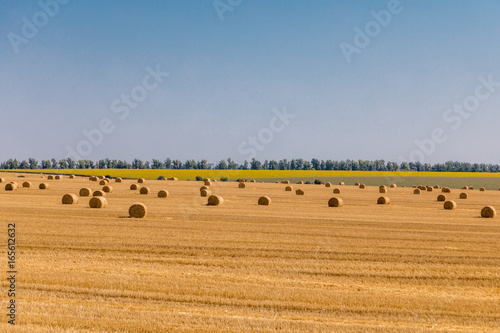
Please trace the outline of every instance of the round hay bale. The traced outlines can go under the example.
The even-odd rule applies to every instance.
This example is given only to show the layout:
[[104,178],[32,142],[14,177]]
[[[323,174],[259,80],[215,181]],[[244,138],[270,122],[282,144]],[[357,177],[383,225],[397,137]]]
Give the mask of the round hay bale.
[[138,188],[137,184],[131,184],[130,186],[130,190],[137,190]]
[[207,189],[202,189],[200,192],[200,196],[203,197],[207,197],[207,196],[211,195],[211,191],[210,191]]
[[266,196],[263,196],[258,199],[258,205],[269,205],[271,204],[271,200],[270,197]]
[[439,196],[438,194],[437,200],[438,202],[442,202],[446,201],[446,196],[442,194],[440,194]]
[[39,189],[40,189],[44,190],[49,188],[49,184],[47,183],[40,183],[39,185]]
[[496,211],[494,207],[492,206],[485,206],[481,211],[481,217],[484,218],[492,218],[496,217]]
[[346,184],[343,182],[339,182],[339,186],[340,184],[341,186]]
[[100,180],[99,183],[99,185],[103,186],[107,184],[108,183],[104,180]]
[[442,188],[438,185],[434,185],[434,189],[439,189]]
[[161,198],[168,198],[169,196],[169,195],[168,191],[164,190],[160,190],[158,193],[158,197]]
[[246,184],[242,182],[240,182],[238,186],[238,188],[245,188],[246,186]]
[[89,200],[89,204],[90,208],[105,208],[107,205],[107,199],[101,196],[96,196],[98,197],[93,197]]
[[387,189],[385,188],[380,188],[379,191],[379,193],[383,193],[381,194],[387,193]]
[[285,191],[293,191],[293,187],[291,186],[286,186],[285,189]]
[[205,181],[204,184],[206,186],[211,186],[211,184],[212,186],[211,181]]
[[32,183],[28,181],[24,181],[26,182],[23,182],[22,187],[25,188],[30,188],[32,187]]
[[129,209],[129,213],[130,217],[135,218],[143,218],[145,217],[147,213],[147,209],[145,205],[142,203],[136,203],[132,205],[131,205]]
[[[245,181],[245,179],[241,178],[237,180],[239,181],[237,182],[244,183]],[[206,180],[204,181],[208,181],[210,180]]]
[[148,187],[141,187],[140,190],[140,194],[146,195],[149,194],[150,190]]
[[115,180],[116,183],[121,183],[122,182],[122,178],[120,177],[116,177]]
[[90,196],[91,190],[90,188],[81,188],[79,192],[79,196],[83,197]]
[[330,187],[333,185],[329,182],[327,182],[326,184],[325,182],[325,187]]
[[97,176],[98,179],[101,180],[105,178],[105,176],[100,175],[102,176]]
[[253,179],[249,182],[255,183],[256,181],[257,180]]
[[396,184],[392,184],[391,183],[390,188],[397,188],[397,185]]
[[446,201],[443,206],[445,210],[454,210],[457,206],[457,204],[453,201]]
[[103,187],[102,190],[107,193],[113,193],[114,191],[113,187],[108,185],[107,185]]
[[297,184],[304,184],[304,182],[302,181],[298,181]]
[[303,190],[302,189],[298,189],[294,192],[296,192],[296,195],[304,195],[305,194]]
[[381,185],[380,184],[379,189],[387,189],[387,186],[385,185]]
[[421,190],[417,188],[416,188],[413,193],[416,194],[421,194]]
[[412,188],[417,188],[417,186],[415,185],[413,185]]
[[75,175],[69,175],[69,179],[75,179]]
[[7,183],[5,186],[5,190],[8,191],[16,191],[18,189],[18,185],[12,182],[11,183]]
[[98,177],[96,176],[89,176],[89,180],[92,181],[97,181],[98,179]]
[[469,186],[469,190],[474,190],[475,189],[474,186]]
[[0,178],[0,183],[2,183],[6,181],[5,178]]
[[479,188],[479,190],[480,191],[484,192],[486,190],[484,189],[486,188],[483,187]]
[[470,188],[467,186],[463,186],[462,188],[463,190],[467,190]]
[[416,187],[422,191],[426,191],[427,187],[425,186],[419,185],[421,186]]
[[378,204],[390,204],[390,198],[383,196],[382,196],[378,198],[377,203]]
[[47,180],[54,180],[54,176],[52,175],[48,175],[47,178]]
[[429,192],[432,192],[433,191],[433,187],[429,186],[428,185],[426,189],[428,193]]
[[62,176],[61,175],[57,175],[53,178],[55,178],[55,180],[61,180],[62,178]]
[[176,181],[179,179],[175,177],[170,177],[168,178],[167,179],[167,180],[172,181]]
[[443,193],[451,193],[451,192],[450,188],[447,187],[443,187],[442,190]]
[[405,188],[407,187],[404,185],[400,187]]
[[279,181],[275,181],[275,183],[279,184],[280,182]]
[[341,198],[333,197],[329,199],[328,204],[329,207],[342,207],[343,205],[343,200]]
[[200,191],[204,190],[208,190],[209,188],[206,186],[204,185],[200,187]]
[[459,197],[461,199],[467,199],[468,198],[468,194],[464,192],[460,194]]
[[221,196],[215,195],[210,195],[207,202],[207,205],[212,206],[218,206],[222,204],[223,204],[224,200]]
[[99,190],[97,190],[93,192],[93,197],[106,197],[106,192]]
[[340,194],[341,192],[340,188],[335,188],[333,191],[334,194]]
[[166,177],[162,176],[158,177],[158,180],[166,180]]
[[140,183],[145,183],[145,179],[143,178],[138,178],[137,182]]
[[361,184],[358,182],[357,182],[353,185],[358,186]]
[[290,181],[288,180],[283,180],[282,183],[285,184],[290,184]]
[[366,187],[366,185],[364,184],[360,184],[359,187],[361,189],[365,189]]
[[62,198],[62,204],[77,204],[78,202],[78,196],[74,194],[70,193],[71,194],[65,194]]

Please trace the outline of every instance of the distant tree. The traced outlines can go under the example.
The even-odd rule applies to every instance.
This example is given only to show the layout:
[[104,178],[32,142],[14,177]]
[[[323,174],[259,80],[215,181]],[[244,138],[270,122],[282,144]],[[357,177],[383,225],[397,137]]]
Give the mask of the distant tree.
[[29,164],[29,168],[32,169],[37,169],[38,167],[38,162],[37,160],[33,158],[29,158],[28,162]]

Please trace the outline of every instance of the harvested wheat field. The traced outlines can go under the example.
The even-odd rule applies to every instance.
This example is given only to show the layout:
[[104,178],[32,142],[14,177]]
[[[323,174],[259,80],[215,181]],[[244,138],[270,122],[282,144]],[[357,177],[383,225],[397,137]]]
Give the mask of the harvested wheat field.
[[[34,186],[11,191],[0,188],[0,214],[4,231],[9,223],[16,223],[17,247],[17,323],[15,331],[24,332],[270,332],[421,332],[442,331],[465,332],[500,332],[500,218],[480,218],[484,206],[500,207],[500,191],[474,191],[467,200],[459,200],[460,191],[454,188],[446,197],[457,202],[456,210],[445,210],[432,191],[413,195],[414,188],[388,188],[384,196],[390,199],[390,205],[378,205],[379,187],[367,185],[364,191],[353,185],[342,185],[343,207],[328,207],[332,189],[321,185],[303,184],[304,196],[284,191],[283,184],[267,183],[248,183],[243,191],[235,182],[211,182],[210,192],[225,198],[222,206],[207,206],[207,197],[200,196],[201,181],[175,181],[147,180],[149,195],[129,190],[138,178],[113,182],[114,191],[106,194],[107,208],[91,209],[85,196],[73,205],[61,204],[62,196],[88,187],[93,192],[103,187],[83,176],[51,183],[47,190],[39,190],[39,184],[47,180],[34,173],[21,178],[15,173],[0,173],[6,181],[30,181]],[[138,202],[147,206],[147,215],[140,219],[129,217],[129,207]],[[257,205],[261,196],[272,197],[272,206]],[[168,200],[156,196],[159,190],[168,190]],[[11,329],[4,318],[0,325],[0,331]],[[8,290],[7,280],[2,278],[2,295]],[[8,267],[5,252],[0,265]],[[2,245],[7,243],[6,232],[2,232]]]

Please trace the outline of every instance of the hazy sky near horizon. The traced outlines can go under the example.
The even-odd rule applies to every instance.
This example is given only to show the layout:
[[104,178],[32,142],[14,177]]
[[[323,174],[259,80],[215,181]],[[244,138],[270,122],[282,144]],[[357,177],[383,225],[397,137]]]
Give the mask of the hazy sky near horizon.
[[500,2],[495,0],[308,1],[220,0],[130,1],[64,0],[19,1],[0,1],[0,107],[2,118],[0,137],[0,160],[11,158],[61,159],[71,155],[94,160],[108,157],[114,159],[206,159],[213,162],[230,157],[239,162],[254,157],[260,160],[289,158],[352,159],[418,160],[433,163],[451,160],[485,163],[500,163],[500,130]]

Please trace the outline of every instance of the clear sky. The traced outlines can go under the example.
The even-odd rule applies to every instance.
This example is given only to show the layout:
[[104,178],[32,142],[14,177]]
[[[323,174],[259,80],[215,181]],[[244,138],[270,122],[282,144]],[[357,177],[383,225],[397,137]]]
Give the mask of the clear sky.
[[11,158],[62,159],[72,154],[87,159],[111,158],[116,159],[206,159],[211,162],[230,157],[239,162],[254,156],[260,160],[289,158],[350,159],[437,162],[456,160],[468,162],[500,163],[500,28],[500,1],[492,0],[399,0],[382,1],[202,0],[143,1],[52,0],[30,1],[5,0],[0,2],[0,160]]

